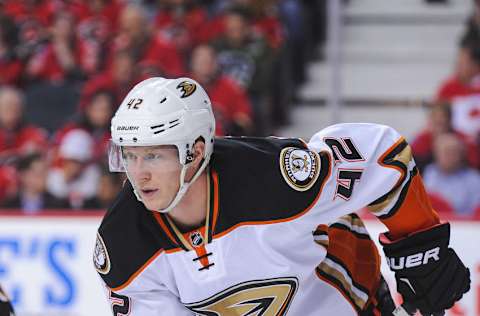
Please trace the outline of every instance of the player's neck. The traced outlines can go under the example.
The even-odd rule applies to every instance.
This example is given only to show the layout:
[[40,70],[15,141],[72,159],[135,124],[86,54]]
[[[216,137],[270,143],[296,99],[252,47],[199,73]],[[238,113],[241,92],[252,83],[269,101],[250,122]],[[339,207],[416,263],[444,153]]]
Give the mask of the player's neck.
[[177,206],[168,213],[168,215],[182,231],[188,231],[204,225],[207,212],[207,172],[204,170],[200,176],[193,182]]

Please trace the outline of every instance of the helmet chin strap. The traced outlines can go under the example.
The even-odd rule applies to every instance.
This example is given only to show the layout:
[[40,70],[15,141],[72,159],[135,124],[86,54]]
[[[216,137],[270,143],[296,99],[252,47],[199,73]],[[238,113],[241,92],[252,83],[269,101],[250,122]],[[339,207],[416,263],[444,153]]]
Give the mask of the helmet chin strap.
[[[185,182],[185,176],[188,164],[183,164],[180,174],[180,187],[175,197],[166,208],[153,210],[154,211],[162,213],[167,213],[177,206],[180,201],[190,186],[201,174],[206,167],[208,163],[208,159],[204,159],[201,165],[193,177],[189,182]],[[127,176],[132,184],[132,186],[134,189],[134,193],[138,201],[143,202],[127,172]]]
[[206,167],[207,165],[207,161],[208,160],[204,159],[201,165],[193,177],[189,182],[185,182],[185,176],[188,164],[183,165],[180,175],[180,187],[175,197],[171,203],[165,208],[164,209],[154,210],[163,213],[167,213],[177,206],[181,199],[187,191],[190,186],[200,175]]

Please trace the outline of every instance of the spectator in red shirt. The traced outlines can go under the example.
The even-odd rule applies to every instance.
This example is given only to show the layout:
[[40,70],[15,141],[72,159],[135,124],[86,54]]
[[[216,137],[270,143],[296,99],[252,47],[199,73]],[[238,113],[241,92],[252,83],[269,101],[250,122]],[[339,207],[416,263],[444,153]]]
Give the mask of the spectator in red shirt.
[[17,191],[16,171],[13,165],[5,165],[0,159],[0,205],[4,199],[14,196]]
[[17,23],[21,23],[27,20],[36,20],[44,26],[48,26],[54,13],[59,11],[64,8],[62,1],[42,0],[29,0],[25,1],[11,0],[6,0],[3,5],[3,9],[6,14],[13,17]]
[[163,37],[174,43],[178,50],[185,56],[191,51],[193,47],[200,43],[202,39],[200,30],[204,27],[208,20],[208,16],[206,11],[203,7],[196,5],[194,1],[190,0],[164,0],[159,2],[159,11],[155,18],[155,25]]
[[115,106],[114,101],[114,96],[110,91],[104,90],[99,90],[90,97],[84,108],[80,108],[80,114],[74,121],[67,124],[55,134],[54,144],[57,146],[61,143],[65,135],[70,131],[74,129],[82,129],[89,133],[94,142],[93,151],[93,156],[92,160],[99,163],[105,158],[110,137],[110,122],[113,112]]
[[43,50],[47,42],[49,35],[47,30],[37,19],[31,18],[32,19],[27,19],[21,22],[17,22],[18,32],[18,42],[16,48],[17,53],[19,58],[22,62],[23,66],[23,71],[26,72],[25,67],[30,57],[39,53]]
[[47,143],[47,135],[43,130],[27,123],[23,119],[23,113],[24,101],[23,96],[20,91],[10,87],[4,87],[0,89],[0,161],[7,158],[35,151],[41,151],[45,150]]
[[36,151],[46,150],[47,145],[47,139],[46,134],[43,130],[28,124],[23,119],[23,109],[24,103],[23,96],[17,89],[10,87],[0,88],[0,200],[15,193],[16,189],[15,169],[9,163],[21,155]]
[[89,75],[104,71],[107,66],[105,53],[108,52],[110,42],[118,30],[118,19],[124,4],[116,0],[91,0],[89,1],[77,1],[73,11],[78,20],[77,28],[77,33],[84,46],[84,66],[88,71]]
[[480,186],[480,173],[465,163],[465,150],[464,145],[460,139],[454,134],[445,133],[437,136],[434,143],[434,153],[435,161],[426,167],[423,177],[426,189],[429,194],[435,196],[440,200],[445,202],[457,215],[471,216],[480,205],[480,196],[477,191]]
[[113,94],[114,100],[113,100],[115,109],[116,109],[128,92],[140,80],[136,72],[135,63],[134,59],[129,52],[123,51],[115,52],[111,67],[109,69],[87,81],[84,86],[81,94],[80,103],[80,108],[83,109],[98,91],[109,91]]
[[23,66],[14,49],[17,42],[17,31],[13,20],[6,16],[0,15],[0,85],[15,85],[19,84],[21,74]]
[[213,47],[217,50],[218,61],[220,68],[224,74],[228,75],[246,90],[250,98],[254,114],[256,134],[262,135],[269,133],[271,122],[271,105],[272,67],[272,52],[265,40],[260,36],[251,32],[252,28],[250,11],[244,7],[234,7],[229,10],[225,17],[225,34],[214,42]]
[[19,190],[15,196],[5,201],[1,207],[9,209],[17,209],[29,214],[36,213],[44,209],[67,208],[68,204],[66,200],[57,199],[46,191],[46,182],[48,166],[46,160],[41,154],[33,153],[20,158],[16,165],[19,181]]
[[120,18],[119,33],[113,42],[112,54],[118,51],[128,51],[134,58],[136,67],[140,69],[140,74],[145,66],[151,73],[151,68],[155,68],[165,76],[170,77],[177,77],[183,75],[185,72],[184,62],[181,57],[174,44],[154,33],[147,22],[145,14],[141,8],[135,5],[129,5],[123,9]]
[[252,14],[252,28],[253,32],[260,34],[266,39],[271,48],[276,49],[281,46],[285,39],[285,32],[279,17],[278,16],[279,7],[278,6],[278,1],[274,0],[261,1],[253,0],[230,0],[226,1],[220,1],[214,10],[217,11],[215,16],[208,21],[205,27],[199,28],[200,32],[196,35],[203,41],[212,41],[219,37],[226,32],[227,22],[229,10],[241,7],[247,8]]
[[414,139],[411,143],[411,145],[416,162],[419,169],[423,170],[426,165],[433,162],[433,146],[436,136],[446,133],[454,133],[464,144],[466,153],[466,157],[469,163],[473,167],[480,168],[480,149],[473,140],[466,135],[453,129],[451,122],[451,106],[447,103],[440,103],[436,104],[430,105],[430,112],[426,127]]
[[253,26],[254,30],[260,33],[265,37],[269,44],[271,48],[278,49],[282,46],[285,39],[285,32],[284,28],[281,23],[278,14],[279,12],[278,1],[274,0],[261,1],[249,0],[249,4],[252,8],[254,18],[253,22]]
[[69,80],[76,80],[84,78],[85,74],[94,71],[90,65],[88,59],[84,60],[85,54],[84,55],[85,48],[84,43],[76,37],[74,16],[67,12],[63,12],[56,15],[52,26],[50,32],[51,37],[49,43],[33,55],[28,62],[26,69],[27,76],[31,79],[38,79],[53,82],[63,82]]
[[[305,21],[295,14],[295,7],[290,6],[286,10],[292,15],[284,16],[284,22],[288,22],[288,18],[293,19],[297,18],[294,24],[287,24],[283,25],[280,20],[281,6],[280,2],[275,0],[264,0],[260,1],[252,0],[234,0],[228,2],[231,10],[244,7],[251,13],[251,34],[257,37],[265,40],[269,47],[268,57],[269,67],[264,71],[267,84],[268,96],[263,109],[265,118],[265,133],[268,134],[273,127],[282,125],[288,122],[290,102],[294,92],[293,90],[294,86],[298,82],[293,83],[295,79],[300,78],[301,81],[304,66],[302,63],[302,50],[306,44],[305,37],[301,45],[294,42],[294,38],[298,41],[299,39],[295,37],[298,33],[294,28]],[[231,14],[228,10],[224,19],[225,33],[231,32]],[[291,27],[289,34],[290,36],[289,41],[287,44],[286,29],[287,25]],[[284,0],[282,5],[286,4]]]
[[105,24],[106,31],[113,33],[117,31],[118,25],[118,19],[122,10],[124,5],[122,1],[114,0],[90,0],[86,1],[77,1],[72,9],[72,10],[78,19],[80,27],[84,22],[91,23],[99,23]]
[[93,158],[94,144],[93,140],[87,132],[81,129],[74,129],[66,133],[59,146],[59,156],[61,160],[59,165],[50,169],[47,178],[47,191],[58,199],[67,199],[71,208],[82,208],[86,200],[94,197],[98,187],[100,175],[100,170],[97,164],[91,162]]
[[220,73],[218,67],[215,50],[210,45],[200,45],[195,48],[192,53],[191,66],[191,76],[201,84],[207,91],[210,97],[217,122],[217,135],[225,134],[228,135],[247,135],[251,134],[252,130],[251,107],[249,99],[244,89],[227,76]]
[[461,39],[454,75],[441,84],[436,96],[437,100],[452,102],[457,97],[466,96],[474,94],[480,94],[480,44],[476,37],[472,37],[467,34]]

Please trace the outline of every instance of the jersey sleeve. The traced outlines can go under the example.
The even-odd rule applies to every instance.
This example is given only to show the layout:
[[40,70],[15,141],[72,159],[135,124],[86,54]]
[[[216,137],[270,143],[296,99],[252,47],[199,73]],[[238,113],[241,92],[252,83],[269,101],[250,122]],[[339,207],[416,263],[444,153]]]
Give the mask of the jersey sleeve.
[[107,296],[112,310],[113,316],[168,316],[172,315],[179,316],[193,316],[194,314],[181,304],[178,298],[166,288],[157,285],[155,289],[150,290],[146,289],[112,291],[105,285]]
[[411,148],[402,136],[392,128],[384,125],[361,123],[347,123],[334,125],[323,130],[314,135],[308,144],[309,148],[317,152],[328,152],[331,158],[330,176],[322,193],[322,197],[315,206],[320,213],[328,213],[337,217],[366,208],[384,223],[388,228],[392,238],[398,238],[418,230],[432,226],[439,222],[437,213],[433,210],[427,195],[420,175],[414,161]]

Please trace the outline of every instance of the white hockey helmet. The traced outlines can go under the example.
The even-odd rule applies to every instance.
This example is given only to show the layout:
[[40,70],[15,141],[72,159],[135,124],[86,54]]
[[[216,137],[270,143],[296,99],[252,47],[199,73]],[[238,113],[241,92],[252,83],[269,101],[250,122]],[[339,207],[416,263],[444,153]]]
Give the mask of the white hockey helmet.
[[[111,121],[111,129],[112,139],[109,152],[109,161],[110,171],[125,172],[126,170],[122,155],[122,146],[144,146],[173,145],[177,147],[180,162],[182,169],[180,176],[180,187],[175,198],[167,208],[158,211],[167,212],[173,208],[180,200],[187,190],[189,185],[198,177],[208,164],[213,148],[215,128],[215,121],[211,106],[211,102],[206,92],[195,80],[188,78],[167,79],[159,77],[143,80],[133,88],[124,99]],[[201,137],[205,143],[205,151],[202,164],[190,182],[185,182],[185,173],[187,165],[193,159],[192,152],[193,145]],[[136,191],[136,196],[140,199]]]

